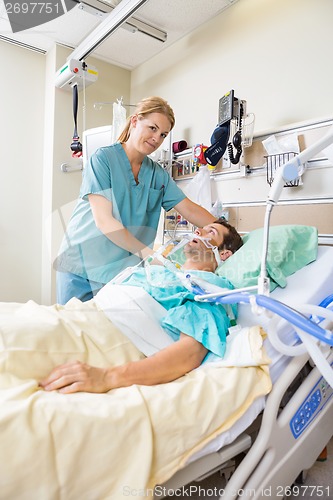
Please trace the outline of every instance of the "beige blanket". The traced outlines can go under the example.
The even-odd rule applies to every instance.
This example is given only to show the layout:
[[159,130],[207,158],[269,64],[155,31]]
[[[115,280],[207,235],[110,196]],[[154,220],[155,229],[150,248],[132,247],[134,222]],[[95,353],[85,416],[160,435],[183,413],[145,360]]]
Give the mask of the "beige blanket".
[[[31,301],[25,304],[0,304],[0,414],[1,443],[0,450],[0,499],[14,500],[101,500],[134,497],[151,497],[154,485],[164,482],[180,468],[192,454],[222,431],[228,429],[245,411],[257,397],[269,393],[271,386],[267,365],[246,367],[228,367],[203,366],[173,382],[155,386],[133,386],[100,394],[78,393],[71,395],[45,392],[38,387],[38,380],[46,376],[55,365],[73,359],[78,359],[96,366],[105,366],[142,358],[141,354],[95,305],[93,301],[85,303],[73,299],[65,306],[40,306]],[[259,328],[252,328],[251,333],[256,343],[261,334]]]

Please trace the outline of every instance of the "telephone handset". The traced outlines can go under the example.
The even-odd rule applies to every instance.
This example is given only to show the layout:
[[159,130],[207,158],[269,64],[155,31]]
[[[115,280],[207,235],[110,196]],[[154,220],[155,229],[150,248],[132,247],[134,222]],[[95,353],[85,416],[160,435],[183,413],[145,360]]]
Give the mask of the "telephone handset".
[[[228,143],[228,154],[231,164],[238,164],[242,153],[242,131],[244,111],[243,104],[244,103],[240,102],[239,107],[239,115],[235,118],[236,124],[238,129],[234,135],[232,141]],[[236,150],[236,155],[234,155],[234,147]]]
[[[242,131],[243,123],[243,119],[246,118],[246,101],[238,99],[234,95],[234,90],[229,90],[219,101],[219,110],[218,123],[211,137],[211,145],[204,151],[204,156],[208,164],[215,166],[222,157],[226,149],[228,149],[228,155],[231,163],[235,164],[239,163],[242,154],[243,144]],[[236,127],[232,140],[228,143],[231,130],[235,130]],[[233,152],[235,147],[236,153]]]

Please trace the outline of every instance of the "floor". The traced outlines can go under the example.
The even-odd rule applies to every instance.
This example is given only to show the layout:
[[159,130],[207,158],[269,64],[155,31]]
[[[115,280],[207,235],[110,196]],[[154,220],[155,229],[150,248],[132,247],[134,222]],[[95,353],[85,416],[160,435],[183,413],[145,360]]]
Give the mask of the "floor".
[[321,497],[323,500],[333,498],[333,440],[332,438],[327,447],[327,460],[323,462],[317,461],[311,469],[306,474],[304,484],[299,486],[299,490],[297,495],[297,486],[294,487],[294,495],[288,498],[293,499],[313,500]]
[[[295,484],[290,492],[288,491],[285,497],[280,497],[280,500],[298,499],[307,500],[316,500],[319,498],[326,500],[333,498],[333,437],[327,447],[328,453],[327,460],[323,462],[317,461],[311,469],[304,474],[304,483],[299,485]],[[194,482],[175,492],[167,492],[171,494],[164,500],[183,500],[187,499],[196,500],[215,500],[224,499],[223,493],[225,484],[224,478],[218,472],[200,482]],[[271,497],[271,500],[276,500],[275,498]]]

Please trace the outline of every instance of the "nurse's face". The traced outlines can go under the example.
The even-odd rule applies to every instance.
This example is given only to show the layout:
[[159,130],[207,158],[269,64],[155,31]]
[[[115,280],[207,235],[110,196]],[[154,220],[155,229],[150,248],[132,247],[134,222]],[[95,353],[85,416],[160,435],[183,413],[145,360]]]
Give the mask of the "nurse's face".
[[167,136],[171,129],[171,125],[169,120],[163,113],[150,113],[152,114],[141,116],[143,115],[133,115],[131,122],[132,126],[129,141],[136,150],[145,155],[149,155],[159,148]]

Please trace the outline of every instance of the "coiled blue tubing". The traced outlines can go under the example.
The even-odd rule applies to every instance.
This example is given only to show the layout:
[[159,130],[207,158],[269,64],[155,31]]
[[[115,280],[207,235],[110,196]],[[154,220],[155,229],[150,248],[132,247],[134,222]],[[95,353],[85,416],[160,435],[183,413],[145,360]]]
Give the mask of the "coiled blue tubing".
[[[302,314],[279,301],[261,294],[257,294],[255,297],[256,304],[277,314],[295,326],[299,328],[323,342],[333,346],[333,335],[328,336],[328,330],[324,329]],[[237,292],[220,297],[208,298],[206,299],[210,301],[222,304],[245,303],[250,303],[250,297],[255,296],[245,292]],[[191,283],[193,293],[200,295],[208,293],[199,286],[194,283]],[[324,299],[320,304],[320,307],[326,307],[333,302],[333,294]],[[189,275],[188,279],[192,279]]]

